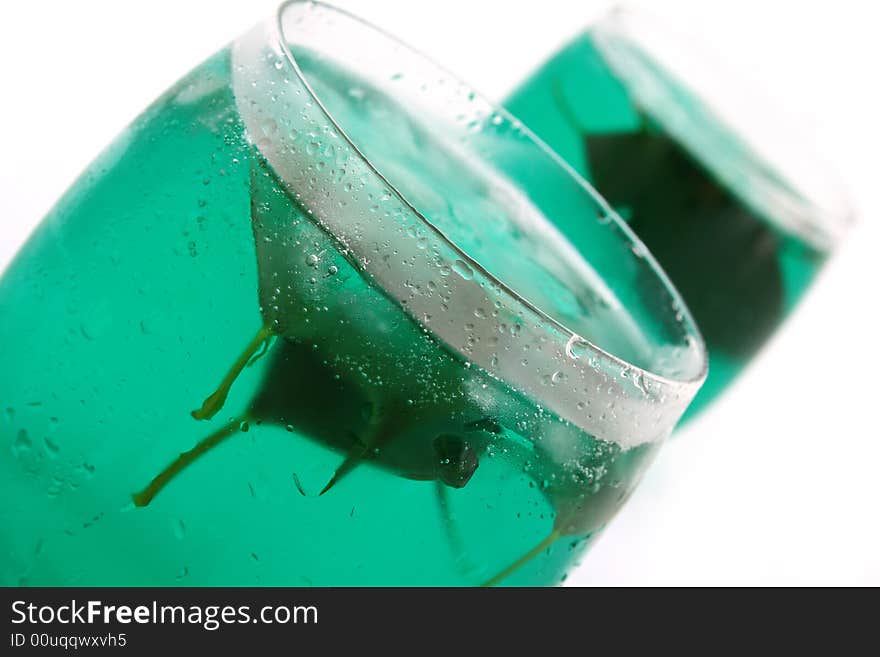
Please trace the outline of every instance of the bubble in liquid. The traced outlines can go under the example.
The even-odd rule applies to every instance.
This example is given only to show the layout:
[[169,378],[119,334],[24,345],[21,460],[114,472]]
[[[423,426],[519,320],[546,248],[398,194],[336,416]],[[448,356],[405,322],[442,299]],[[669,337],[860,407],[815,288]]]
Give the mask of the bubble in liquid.
[[30,451],[32,446],[32,442],[26,430],[24,429],[20,429],[13,444],[13,452],[17,455]]
[[53,456],[57,454],[60,450],[60,447],[55,443],[48,437],[44,437],[44,443],[46,447],[48,453]]

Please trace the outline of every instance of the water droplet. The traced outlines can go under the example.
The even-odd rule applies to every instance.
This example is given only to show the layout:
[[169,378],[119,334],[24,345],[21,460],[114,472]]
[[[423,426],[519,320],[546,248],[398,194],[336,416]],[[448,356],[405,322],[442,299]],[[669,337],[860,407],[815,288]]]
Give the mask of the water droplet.
[[632,377],[632,381],[633,385],[643,393],[648,395],[648,390],[645,383],[644,378],[644,373],[640,370],[634,370]]
[[473,279],[474,273],[470,266],[461,260],[456,260],[453,265],[453,269],[461,278],[465,280],[469,280]]
[[577,360],[583,358],[589,350],[589,343],[580,336],[576,334],[573,334],[568,341],[565,347],[566,354],[569,358]]

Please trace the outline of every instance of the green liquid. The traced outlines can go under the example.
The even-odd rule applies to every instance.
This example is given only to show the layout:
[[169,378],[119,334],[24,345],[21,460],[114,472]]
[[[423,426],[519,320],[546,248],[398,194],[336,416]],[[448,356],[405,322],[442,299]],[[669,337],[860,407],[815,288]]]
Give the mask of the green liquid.
[[[636,103],[629,87],[613,72],[588,31],[554,56],[511,95],[505,105],[575,169],[590,180],[648,247],[681,293],[705,339],[711,359],[708,378],[686,414],[692,416],[717,396],[752,358],[795,305],[823,263],[826,254],[793,235],[776,229],[772,210],[753,209],[738,192],[718,180],[702,162],[651,118],[649,111]],[[571,216],[551,217],[572,242],[581,229]],[[699,113],[696,99],[684,94],[678,100]]]
[[[649,443],[629,450],[595,439],[479,371],[437,341],[364,275],[283,188],[246,140],[230,89],[229,55],[226,50],[202,65],[153,105],[96,161],[47,217],[0,280],[0,527],[0,584],[9,585],[469,585],[487,583],[542,585],[559,582],[633,489],[657,447]],[[205,402],[227,376],[231,385]]]

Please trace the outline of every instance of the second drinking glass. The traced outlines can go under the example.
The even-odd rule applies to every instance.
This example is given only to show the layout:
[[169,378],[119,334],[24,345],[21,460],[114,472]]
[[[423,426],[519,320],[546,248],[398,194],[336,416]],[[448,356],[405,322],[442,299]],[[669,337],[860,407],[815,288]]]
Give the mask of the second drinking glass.
[[[315,2],[292,2],[184,78],[143,114],[89,169],[45,220],[0,281],[3,416],[0,434],[12,447],[0,460],[2,579],[3,584],[228,585],[557,584],[625,500],[700,386],[707,366],[703,344],[683,304],[652,258],[600,198],[510,116],[416,52],[344,12]],[[584,227],[576,246],[563,239],[546,217],[577,214]]]

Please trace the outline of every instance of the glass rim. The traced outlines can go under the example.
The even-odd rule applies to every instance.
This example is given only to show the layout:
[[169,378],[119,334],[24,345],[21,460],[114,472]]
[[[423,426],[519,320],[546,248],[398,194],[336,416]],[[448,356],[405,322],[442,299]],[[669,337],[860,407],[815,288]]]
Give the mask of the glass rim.
[[[384,30],[339,7],[317,0],[287,0],[280,4],[268,23],[269,38],[275,40],[271,47],[276,48],[325,119],[339,134],[356,156],[397,198],[421,224],[449,247],[469,266],[495,285],[514,305],[525,309],[549,326],[542,329],[546,332],[551,328],[567,338],[566,352],[574,341],[585,344],[585,351],[608,365],[639,372],[661,403],[670,403],[673,398],[681,405],[672,424],[676,421],[705,379],[708,369],[708,357],[702,337],[682,298],[660,266],[632,231],[595,190],[545,144],[500,105],[490,101],[471,86],[418,50]],[[363,151],[324,103],[301,68],[289,44],[284,23],[285,12],[296,6],[312,6],[331,12],[371,31],[467,88],[499,114],[521,127],[528,140],[556,165],[563,168],[588,196],[606,212],[609,222],[613,222],[621,237],[629,246],[634,260],[659,282],[671,305],[677,308],[676,327],[685,341],[680,358],[687,365],[680,376],[669,376],[627,361],[578,334],[521,295],[481,265],[477,260],[451,240],[411,202]],[[276,162],[260,149],[274,169]],[[426,326],[426,330],[434,334],[434,328]]]
[[[646,9],[625,4],[614,7],[588,29],[595,35],[597,46],[615,72],[627,80],[627,93],[635,95],[643,110],[673,136],[694,157],[725,183],[745,203],[780,230],[800,237],[820,251],[830,252],[842,239],[855,218],[855,213],[843,184],[834,170],[817,151],[799,137],[802,133],[785,121],[780,107],[766,98],[759,87],[730,67],[713,47],[703,48],[704,40],[677,28],[673,23]],[[761,113],[744,124],[739,120],[747,108],[743,105],[727,108],[733,101],[741,101],[741,97],[749,97],[749,105],[760,104]],[[720,97],[721,87],[739,92]],[[683,105],[693,105],[697,111],[686,111]],[[772,213],[764,207],[767,202],[774,204]],[[767,139],[769,132],[777,133],[778,139]],[[708,81],[718,86],[703,89]],[[784,169],[796,164],[800,171]],[[743,186],[743,177],[749,177],[749,185]],[[685,62],[689,68],[686,72],[681,67]]]

